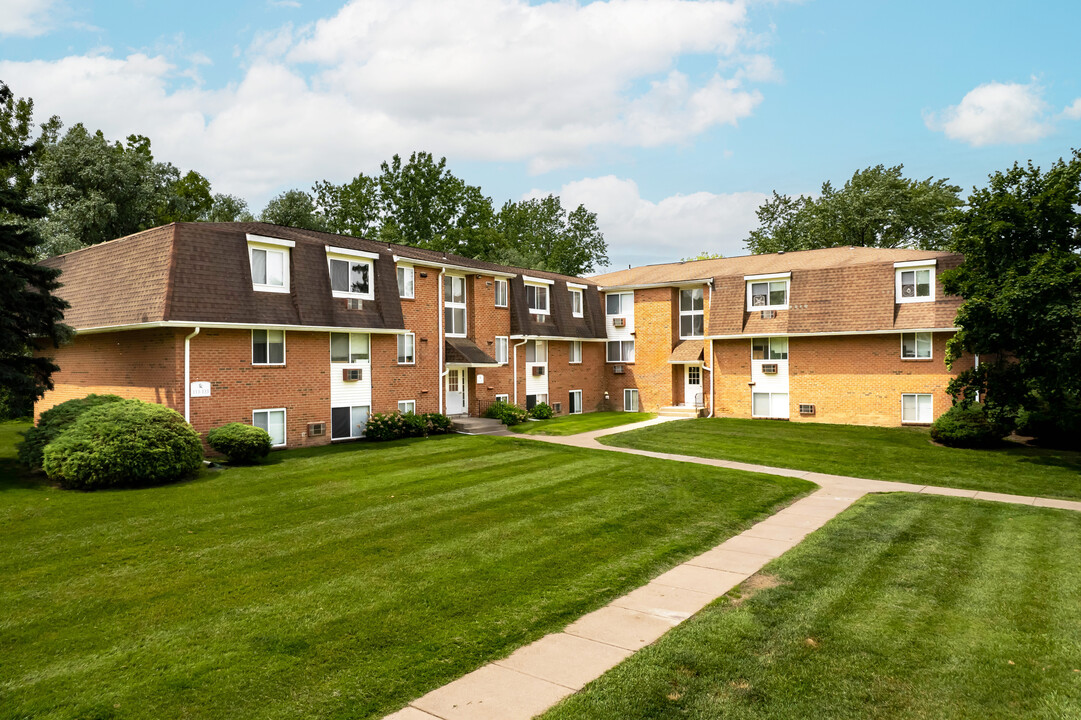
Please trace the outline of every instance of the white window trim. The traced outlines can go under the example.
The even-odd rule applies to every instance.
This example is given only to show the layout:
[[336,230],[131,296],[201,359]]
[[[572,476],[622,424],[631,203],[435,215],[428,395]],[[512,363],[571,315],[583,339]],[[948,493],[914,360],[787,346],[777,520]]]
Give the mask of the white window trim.
[[634,291],[624,291],[622,292],[613,292],[605,294],[605,309],[606,317],[610,317],[629,316],[631,313],[624,308],[624,301],[621,297],[620,304],[620,311],[614,314],[608,313],[607,309],[608,305],[607,298],[614,295],[621,296],[629,296],[630,298],[631,307],[633,308],[634,296]]
[[399,285],[399,298],[404,299],[415,299],[415,280],[416,278],[413,266],[409,265],[398,265],[396,268],[396,282],[397,280],[397,272],[401,270],[407,270],[410,278],[409,286],[411,291],[408,295],[403,295],[401,287]]
[[465,276],[447,274],[443,277],[450,280],[453,287],[454,279],[460,279],[462,283],[462,290],[463,302],[459,303],[448,300],[448,295],[444,288],[444,315],[447,308],[463,310],[463,316],[465,319],[463,331],[460,333],[453,333],[448,331],[446,322],[444,318],[445,334],[446,337],[467,337],[468,331],[468,311],[467,307],[468,299],[468,290]]
[[530,276],[524,275],[522,277],[524,281],[528,284],[539,284],[552,285],[554,284],[554,280]]
[[331,442],[338,442],[359,439],[365,437],[364,433],[354,434],[356,427],[352,422],[352,411],[356,408],[368,408],[368,420],[370,421],[372,413],[371,405],[348,405],[350,406],[339,405],[331,408],[332,410],[348,409],[350,413],[350,435],[341,437],[333,437],[333,419],[331,422]]
[[400,355],[397,351],[397,344],[400,340],[396,340],[396,358],[398,365],[416,365],[416,346],[415,333],[411,332],[404,333],[397,334],[397,338],[408,337],[412,339],[412,361],[399,361]]
[[583,396],[581,388],[576,390],[570,390],[568,394],[578,394],[578,406],[579,408],[577,412],[573,411],[573,409],[569,408],[569,414],[582,414],[584,410]]
[[[570,290],[571,298],[572,316],[576,318],[580,318],[584,317],[584,294],[581,289],[571,288]],[[578,296],[578,304],[579,310],[574,312],[574,297]]]
[[538,308],[533,308],[528,306],[528,292],[527,295],[527,307],[529,314],[546,315],[550,314],[551,298],[551,292],[552,288],[548,285],[539,284],[536,282],[526,282],[525,284],[527,288],[530,286],[544,289],[545,305],[544,309]]
[[[640,394],[637,388],[625,388],[623,395],[623,412],[641,412],[640,399]],[[634,393],[636,398],[636,404],[638,407],[633,411],[628,409],[628,398],[630,393]]]
[[[745,276],[746,288],[746,304],[748,312],[753,312],[765,310],[789,310],[791,287],[791,281],[789,277],[790,273],[786,273],[785,275],[760,277],[758,276]],[[752,288],[754,284],[774,282],[781,280],[785,281],[785,303],[780,305],[774,305],[768,304],[764,306],[757,306],[752,304]],[[769,293],[767,288],[767,302]]]
[[251,278],[252,258],[252,251],[257,249],[270,253],[277,253],[283,256],[282,269],[283,284],[279,286],[262,283],[256,283],[252,279],[252,290],[259,292],[266,292],[288,294],[290,290],[290,251],[286,248],[293,247],[292,241],[268,242],[269,238],[256,242],[248,239],[249,278]]
[[[251,364],[255,367],[280,367],[286,365],[287,357],[287,332],[282,330],[283,359],[281,363],[271,363],[273,362],[259,363],[255,362],[254,355],[254,333],[257,329],[250,330],[251,352]],[[267,329],[268,337],[268,345],[267,356],[269,361],[269,332],[275,331],[271,329]]]
[[[568,352],[568,364],[583,364],[583,343],[579,340],[574,341],[570,341]],[[569,359],[573,356],[572,350],[576,345],[578,349],[578,360]]]
[[624,359],[614,360],[609,359],[608,347],[610,343],[620,343],[620,357],[623,358],[623,343],[628,342],[632,343],[633,348],[632,352],[636,358],[636,344],[635,339],[606,340],[605,347],[606,364],[634,364],[635,360],[628,360]]
[[[416,400],[398,400],[397,403],[399,413],[404,414],[411,412],[416,413]],[[412,410],[403,410],[403,404],[412,404]]]
[[[704,338],[705,332],[705,291],[702,290],[703,307],[701,311],[690,310],[685,312],[682,308],[682,295],[683,291],[688,290],[701,289],[696,286],[688,288],[680,288],[680,293],[678,301],[680,339],[700,339]],[[703,331],[701,335],[683,335],[682,330],[682,318],[685,316],[694,316],[697,315],[702,315],[702,327]]]
[[[335,331],[328,334],[328,342],[330,345],[331,363],[341,365],[346,364],[371,363],[372,346],[371,333]],[[349,356],[352,357],[352,336],[357,335],[368,335],[368,359],[355,361],[351,360],[334,360],[333,355],[333,334],[344,334],[349,336]]]
[[[751,346],[752,354],[751,358],[752,362],[765,363],[787,362],[790,354],[790,345],[788,336],[773,335],[771,336],[757,336],[753,338]],[[772,345],[771,341],[775,338],[785,340],[785,358],[775,358],[769,357],[762,359],[754,358],[754,340],[765,340],[766,344],[766,354],[772,356]]]
[[[901,421],[903,425],[927,425],[932,423],[934,418],[934,397],[933,393],[902,393],[901,398]],[[930,419],[926,421],[922,421],[917,418],[916,420],[905,420],[904,415],[904,400],[906,396],[912,396],[916,398],[916,411],[918,416],[919,408],[919,397],[924,396],[929,397],[931,402],[930,415]]]
[[747,282],[769,280],[791,279],[791,272],[790,272],[776,273],[772,273],[749,275],[744,276],[744,280]]
[[[499,364],[504,365],[509,363],[509,336],[495,336],[496,355],[496,359]],[[503,342],[503,347],[506,354],[501,360],[499,351],[501,339]]]
[[[496,278],[495,281],[495,302],[494,307],[503,308],[508,307],[509,301],[509,285],[508,280]],[[499,288],[501,284],[503,288],[503,302],[499,303]]]
[[905,261],[893,263],[895,268],[910,268],[917,267],[915,268],[930,267],[937,267],[937,259],[929,259],[925,260]]
[[275,246],[279,247],[292,248],[296,245],[295,241],[248,233],[245,238],[249,244],[255,244]]
[[495,402],[500,402],[509,403],[509,394],[495,394]]
[[[336,298],[354,298],[368,300],[374,300],[374,288],[375,284],[374,261],[361,255],[358,250],[357,255],[349,255],[342,253],[332,253],[331,248],[327,247],[327,260],[328,276],[330,272],[330,264],[332,260],[342,261],[353,264],[366,264],[368,267],[368,274],[369,292],[365,293],[332,290],[332,296]],[[395,283],[397,279],[395,276]]]
[[[905,361],[924,361],[933,360],[934,351],[933,348],[933,333],[929,332],[919,332],[914,331],[910,332],[904,332],[900,333],[900,339],[901,347],[900,358]],[[914,343],[917,353],[914,357],[905,357],[904,352],[904,335],[914,335]],[[927,335],[929,338],[930,353],[925,357],[919,357],[918,352],[919,345],[918,341],[918,335]]]
[[327,255],[341,255],[349,257],[358,257],[376,261],[379,257],[378,253],[374,253],[346,248],[331,246],[325,246]]
[[274,408],[256,409],[252,411],[252,425],[255,426],[254,418],[255,414],[262,412],[268,413],[275,412],[283,412],[283,442],[280,444],[275,444],[271,447],[283,447],[287,446],[288,434],[288,425],[287,408],[282,407],[280,408]]
[[[936,298],[936,268],[934,264],[928,263],[921,263],[902,267],[895,266],[895,302],[899,304],[925,302],[934,302]],[[929,270],[929,295],[925,297],[913,297],[907,298],[902,296],[902,274],[905,272],[914,272],[920,270]]]
[[[775,395],[785,395],[789,397],[789,408],[791,405],[791,396],[789,391],[779,392],[756,390],[752,390],[751,407],[751,417],[759,419],[784,419],[780,416],[776,416],[771,414],[767,415],[758,415],[754,414],[754,395],[760,395],[764,394],[769,396],[769,406],[772,411],[773,404],[772,397]],[[789,417],[788,415],[783,417]]]

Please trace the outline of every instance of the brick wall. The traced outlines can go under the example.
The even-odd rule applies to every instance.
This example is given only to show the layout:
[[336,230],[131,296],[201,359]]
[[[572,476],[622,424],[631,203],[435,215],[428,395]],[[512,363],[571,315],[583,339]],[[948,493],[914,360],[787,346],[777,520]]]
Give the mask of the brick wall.
[[94,393],[101,394],[111,393],[128,398],[163,404],[183,413],[184,405],[183,382],[183,337],[190,332],[165,328],[122,332],[79,335],[69,344],[57,349],[49,347],[39,354],[51,357],[61,369],[53,375],[54,390],[48,392],[35,404],[35,416],[61,402]]
[[439,305],[439,271],[431,268],[414,267],[414,299],[402,298],[401,302],[405,328],[415,333],[415,365],[397,365],[397,335],[372,335],[372,412],[395,412],[399,400],[415,400],[417,413],[439,412],[439,359],[442,340],[439,334],[439,318],[442,311]]
[[609,394],[616,410],[623,410],[623,389],[636,387],[639,391],[639,410],[644,411],[653,411],[661,407],[672,405],[675,399],[676,388],[672,366],[668,362],[674,343],[673,338],[678,336],[678,326],[672,322],[678,315],[675,291],[669,287],[634,291],[635,363],[624,364],[624,375],[613,375],[611,363],[605,369]]
[[[466,375],[469,393],[468,409],[470,414],[475,416],[494,401],[497,394],[507,394],[513,402],[514,384],[511,362],[514,356],[511,350],[513,343],[509,340],[510,330],[510,307],[495,307],[495,278],[491,276],[480,276],[472,275],[467,279],[468,291],[467,299],[469,318],[467,331],[470,339],[482,350],[492,358],[496,358],[495,336],[508,337],[508,363],[500,367],[472,368]],[[483,377],[484,383],[477,383],[478,377]],[[519,392],[524,392],[524,386]]]
[[549,343],[549,389],[550,403],[557,402],[562,403],[562,414],[569,414],[569,391],[574,390],[582,390],[582,408],[584,412],[606,409],[604,404],[605,380],[605,344],[597,342],[582,342],[582,364],[569,364],[570,341],[555,341]]

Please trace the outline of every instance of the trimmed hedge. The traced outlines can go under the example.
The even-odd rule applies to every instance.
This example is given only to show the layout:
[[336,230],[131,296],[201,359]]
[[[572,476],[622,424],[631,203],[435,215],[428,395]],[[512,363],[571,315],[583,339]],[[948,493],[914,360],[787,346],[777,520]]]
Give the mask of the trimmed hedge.
[[530,416],[538,420],[545,420],[553,418],[553,410],[551,406],[546,403],[542,402],[536,404],[529,412]]
[[528,417],[528,413],[523,409],[517,406],[506,402],[499,401],[492,404],[485,413],[485,417],[492,419],[497,419],[507,426],[516,425],[525,421]]
[[266,457],[271,450],[272,442],[271,438],[266,430],[239,422],[235,422],[210,430],[207,435],[207,443],[215,450],[227,456],[230,462],[236,464],[251,464]]
[[950,447],[965,448],[987,448],[997,446],[1009,432],[1009,428],[994,422],[988,417],[983,404],[973,403],[967,406],[955,405],[932,424],[930,434],[935,441]]
[[122,400],[86,410],[64,433],[45,447],[43,466],[49,477],[67,488],[87,490],[117,487],[144,486],[168,483],[180,479],[201,467],[203,458],[202,445],[198,435],[178,412],[163,406],[134,400]]
[[18,444],[17,451],[19,460],[33,469],[41,469],[43,464],[43,453],[46,446],[57,438],[72,425],[85,411],[107,404],[122,401],[120,396],[109,394],[91,394],[83,398],[69,400],[58,404],[42,413],[36,425],[23,433],[23,440]]
[[451,419],[445,415],[438,413],[428,413],[420,414],[396,412],[392,413],[374,413],[369,416],[364,435],[368,439],[379,441],[385,441],[413,437],[421,437],[449,433],[451,429]]

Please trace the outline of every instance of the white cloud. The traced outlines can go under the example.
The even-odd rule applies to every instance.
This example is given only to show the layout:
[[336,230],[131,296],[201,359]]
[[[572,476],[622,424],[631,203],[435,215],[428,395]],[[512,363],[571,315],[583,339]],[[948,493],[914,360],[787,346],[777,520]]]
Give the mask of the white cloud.
[[[747,253],[744,242],[749,232],[759,225],[754,211],[770,196],[756,192],[718,194],[703,192],[671,196],[655,202],[642,198],[635,181],[610,176],[587,178],[566,184],[557,191],[565,208],[572,209],[582,204],[598,215],[598,225],[608,241],[612,270],[631,265],[671,262],[703,252],[719,252],[728,257]],[[533,190],[524,197],[544,197],[549,191]]]
[[0,4],[0,35],[34,37],[47,33],[53,26],[53,18],[59,3],[55,0],[3,0]]
[[1042,89],[1035,84],[998,83],[992,82],[977,87],[965,95],[959,105],[948,107],[940,113],[929,113],[924,117],[928,129],[944,132],[948,138],[962,141],[976,147],[997,144],[1018,144],[1036,141],[1048,135],[1053,128],[1047,117],[1047,105],[1042,96]]
[[[318,179],[344,180],[395,153],[425,149],[460,160],[526,162],[534,173],[582,162],[604,147],[649,147],[685,143],[719,125],[734,125],[751,114],[763,97],[753,83],[777,78],[769,58],[757,53],[761,38],[750,31],[743,1],[615,0],[585,4],[568,1],[532,5],[526,0],[353,0],[332,17],[298,29],[288,24],[258,35],[243,55],[245,74],[239,82],[216,90],[200,86],[197,55],[189,67],[179,68],[161,56],[74,56],[51,62],[0,62],[0,74],[18,95],[32,96],[42,117],[57,113],[68,123],[80,121],[117,139],[135,131],[152,138],[157,156],[206,173],[218,190],[245,195],[256,205],[282,186],[305,186]],[[677,66],[682,57],[716,57],[716,70],[693,76]]]
[[1081,98],[1076,98],[1074,102],[1063,110],[1062,115],[1064,118],[1072,120],[1081,120]]

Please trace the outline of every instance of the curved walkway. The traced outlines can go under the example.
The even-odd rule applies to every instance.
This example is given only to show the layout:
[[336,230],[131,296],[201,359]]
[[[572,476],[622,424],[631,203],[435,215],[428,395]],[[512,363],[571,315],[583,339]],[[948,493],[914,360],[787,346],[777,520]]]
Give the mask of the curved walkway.
[[818,484],[821,488],[712,549],[677,566],[639,588],[570,624],[563,632],[551,634],[423,696],[385,720],[526,720],[538,715],[658,638],[757,572],[764,565],[788,550],[867,493],[900,491],[943,495],[1081,511],[1081,502],[865,479],[728,461],[602,445],[597,438],[666,422],[669,418],[658,419],[570,436],[528,436],[531,440],[767,474],[801,478]]

